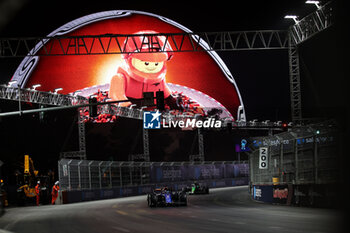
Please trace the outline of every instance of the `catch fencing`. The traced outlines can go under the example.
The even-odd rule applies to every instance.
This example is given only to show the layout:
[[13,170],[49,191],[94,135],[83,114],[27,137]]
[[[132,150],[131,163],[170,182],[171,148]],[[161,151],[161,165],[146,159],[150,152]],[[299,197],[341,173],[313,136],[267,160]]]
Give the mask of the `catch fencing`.
[[[250,182],[253,184],[272,184],[277,182],[281,184],[320,184],[335,183],[339,181],[340,172],[339,165],[340,161],[339,140],[339,134],[335,122],[330,121],[318,124],[312,125],[305,127],[295,128],[289,131],[271,136],[263,137],[253,138],[251,142],[252,153],[250,155]],[[266,159],[266,164],[262,167],[261,149],[266,149],[267,154]]]
[[76,190],[102,190],[120,187],[142,186],[152,184],[166,184],[187,181],[198,181],[219,180],[239,178],[248,178],[249,174],[249,166],[247,161],[235,162],[237,161],[203,162],[138,162],[126,161],[122,162],[118,161],[99,161],[81,160],[61,159],[58,163],[60,187],[61,190],[73,191]]

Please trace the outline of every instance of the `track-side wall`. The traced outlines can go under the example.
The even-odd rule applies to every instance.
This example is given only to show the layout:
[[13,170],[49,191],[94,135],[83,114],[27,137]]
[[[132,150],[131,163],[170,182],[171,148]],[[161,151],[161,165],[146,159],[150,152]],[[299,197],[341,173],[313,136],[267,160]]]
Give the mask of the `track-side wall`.
[[246,161],[240,162],[202,162],[198,163],[194,162],[164,162],[160,163],[154,162],[121,162],[103,161],[73,160],[61,159],[58,164],[61,195],[61,203],[69,203],[121,197],[139,195],[150,193],[156,187],[166,186],[175,190],[180,190],[196,181],[211,188],[244,185],[248,185],[249,170],[249,166]]
[[314,206],[330,207],[338,205],[339,198],[338,195],[342,183],[340,173],[340,150],[339,143],[341,139],[335,123],[332,121],[311,125],[293,129],[283,133],[265,137],[253,138],[251,142],[251,147],[252,151],[249,156],[250,172],[250,192],[253,199],[257,201],[291,205]]

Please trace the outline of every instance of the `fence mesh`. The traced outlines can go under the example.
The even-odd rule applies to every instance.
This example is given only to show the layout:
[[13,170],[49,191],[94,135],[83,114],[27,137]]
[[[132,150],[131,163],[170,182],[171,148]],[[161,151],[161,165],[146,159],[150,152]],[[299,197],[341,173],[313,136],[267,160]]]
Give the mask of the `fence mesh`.
[[[294,129],[287,132],[266,137],[258,137],[252,139],[252,152],[250,155],[250,181],[255,184],[260,183],[272,183],[272,178],[276,178],[281,183],[306,184],[316,184],[337,182],[339,178],[339,159],[340,157],[338,148],[339,144],[338,132],[333,122],[325,122],[325,123]],[[267,148],[268,152],[268,160],[267,169],[263,169],[259,168],[260,158],[259,149],[263,147]]]
[[232,161],[208,162],[136,162],[98,161],[61,159],[58,164],[60,187],[63,190],[75,190],[98,189],[102,189],[127,186],[136,186],[168,182],[173,182],[193,180],[201,180],[220,179],[240,177],[248,177],[249,170],[249,166],[247,161],[236,162]]

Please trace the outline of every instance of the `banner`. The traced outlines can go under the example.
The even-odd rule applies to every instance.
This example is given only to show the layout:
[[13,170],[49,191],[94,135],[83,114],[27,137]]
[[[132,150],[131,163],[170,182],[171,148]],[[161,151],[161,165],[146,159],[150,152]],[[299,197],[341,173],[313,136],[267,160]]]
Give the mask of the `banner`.
[[256,185],[253,189],[253,196],[254,200],[265,202],[273,203],[273,188],[272,186]]
[[201,180],[205,180],[220,179],[229,178],[246,177],[248,176],[249,168],[248,164],[206,164],[202,165],[195,165],[173,166],[150,166],[150,177],[151,183],[173,182],[176,181]]

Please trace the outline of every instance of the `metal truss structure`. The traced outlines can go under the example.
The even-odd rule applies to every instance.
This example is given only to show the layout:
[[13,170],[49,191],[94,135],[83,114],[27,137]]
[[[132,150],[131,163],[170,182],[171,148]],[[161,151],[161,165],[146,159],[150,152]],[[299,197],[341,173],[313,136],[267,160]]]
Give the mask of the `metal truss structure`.
[[196,161],[203,162],[205,161],[204,152],[204,138],[202,132],[202,130],[198,128],[197,130],[198,142],[198,154],[194,154],[189,156],[189,161],[194,162]]
[[147,129],[143,129],[143,154],[130,154],[129,156],[129,160],[131,161],[135,161],[150,162],[149,144],[149,134]]
[[128,118],[139,119],[143,119],[143,111],[142,109],[126,107],[119,106],[113,105],[107,105],[107,110],[106,108],[101,110],[101,113],[108,113],[110,114]]
[[[50,56],[69,55],[89,55],[112,54],[119,54],[126,53],[126,48],[123,41],[134,40],[135,37],[144,37],[143,41],[155,41],[155,39],[145,40],[146,39],[159,36],[164,36],[166,41],[173,43],[172,52],[221,51],[254,50],[271,49],[287,49],[291,46],[297,45],[310,38],[333,24],[334,19],[333,6],[332,2],[328,2],[311,14],[305,17],[289,28],[289,30],[269,30],[221,32],[177,33],[143,34],[139,35],[133,34],[113,34],[95,35],[73,36],[39,37],[17,38],[0,38],[0,57]],[[155,47],[159,53],[164,51],[167,43],[164,43],[164,48],[160,47],[158,43],[150,43],[148,51],[141,51],[141,48],[136,48],[136,53],[143,52],[154,52]]]
[[289,53],[289,61],[290,89],[291,107],[292,121],[296,124],[301,124],[302,118],[301,96],[301,87],[300,78],[299,61],[299,57],[298,50],[296,46],[290,46],[288,51]]
[[78,111],[79,112],[78,115],[79,117],[78,122],[78,126],[79,144],[79,149],[78,151],[74,151],[64,152],[60,153],[60,158],[69,158],[73,159],[77,158],[81,160],[85,160],[87,159],[86,152],[86,148],[85,129],[85,125],[82,113],[83,109],[84,108],[79,108]]
[[[45,108],[37,109],[36,112],[41,112],[71,108],[74,106],[77,108],[84,108],[89,106],[88,99],[82,96],[78,96],[58,94],[49,92],[44,92],[31,89],[27,89],[12,87],[5,85],[0,85],[0,99],[12,100],[15,101],[33,103],[43,105],[58,106],[51,108]],[[142,119],[143,113],[141,109],[127,107],[123,107],[109,104],[108,102],[100,103],[105,105],[100,108],[99,114],[107,113],[110,114],[123,117],[137,119]],[[14,115],[19,113],[14,111],[14,114],[10,113],[0,113],[0,116]],[[30,113],[35,113],[35,110],[30,110],[29,109]],[[26,113],[26,110],[21,113]]]
[[[175,52],[221,51],[251,50],[270,49],[288,49],[288,32],[284,30],[260,30],[258,31],[244,31],[222,32],[176,33],[142,34],[117,34],[95,35],[73,36],[45,37],[21,38],[0,38],[0,57],[48,56],[71,55],[90,55],[113,54],[121,54],[126,53],[126,48],[123,41],[134,41],[136,37],[143,37],[142,41],[156,41],[151,37],[164,36],[166,41],[173,44],[172,51]],[[158,43],[150,43],[149,49],[145,51],[146,50],[136,47],[136,53],[143,52],[148,53],[156,51],[160,52],[168,48],[160,47]],[[152,38],[149,40],[144,40],[147,38]]]
[[305,17],[300,20],[294,25],[289,28],[289,34],[291,37],[291,45],[297,45],[301,43],[327,28],[333,25],[334,19],[334,14],[333,10],[334,6],[332,2],[328,2],[322,6],[314,12]]
[[[124,44],[124,40],[134,40],[135,36],[148,37],[147,41],[154,41],[149,37],[164,36],[168,42],[173,43],[172,52],[226,51],[259,50],[288,49],[289,55],[290,93],[291,99],[292,121],[297,125],[302,121],[301,96],[298,45],[308,39],[331,26],[334,20],[333,3],[328,2],[309,15],[298,21],[287,30],[269,30],[226,32],[180,33],[145,34],[139,35],[113,34],[97,35],[46,37],[18,38],[0,38],[0,58],[11,57],[40,56],[92,55],[111,54],[118,54],[127,53]],[[0,98],[48,105],[63,106],[68,106],[84,104],[88,102],[86,98],[17,88],[6,86],[0,86]],[[122,107],[110,106],[101,111],[124,117],[142,119],[142,110]],[[84,123],[80,120],[79,127],[79,133],[80,139],[79,144],[80,150],[76,152],[68,152],[62,157],[86,157],[85,146],[85,130]],[[145,129],[143,133],[144,147],[144,154],[135,156],[149,162],[148,137],[148,133]],[[204,160],[203,141],[203,136],[198,130],[199,150],[199,155],[194,155],[193,160]],[[137,48],[135,53],[144,52],[153,52],[155,47],[159,53],[165,50],[157,44],[151,43],[148,51]],[[238,122],[232,127],[257,127],[255,122]],[[261,126],[268,128],[275,127],[277,123],[263,122]]]
[[27,102],[40,104],[44,105],[63,106],[72,106],[76,105],[85,104],[88,102],[86,98],[79,96],[66,95],[48,92],[43,92],[31,89],[24,89],[6,86],[7,85],[0,85],[0,99],[5,99],[10,100]]
[[81,113],[83,110],[83,108],[81,108],[78,110],[80,114],[79,115],[78,125],[79,139],[79,152],[81,152],[82,158],[85,159],[86,159],[86,148],[85,131],[85,125],[83,115]]
[[289,64],[290,86],[291,110],[292,121],[296,124],[301,124],[302,120],[301,93],[300,73],[299,66],[299,62],[298,45],[303,42],[332,25],[334,20],[333,6],[332,2],[328,2],[328,3],[317,9],[318,10],[305,17],[289,28],[288,33],[288,42]]

